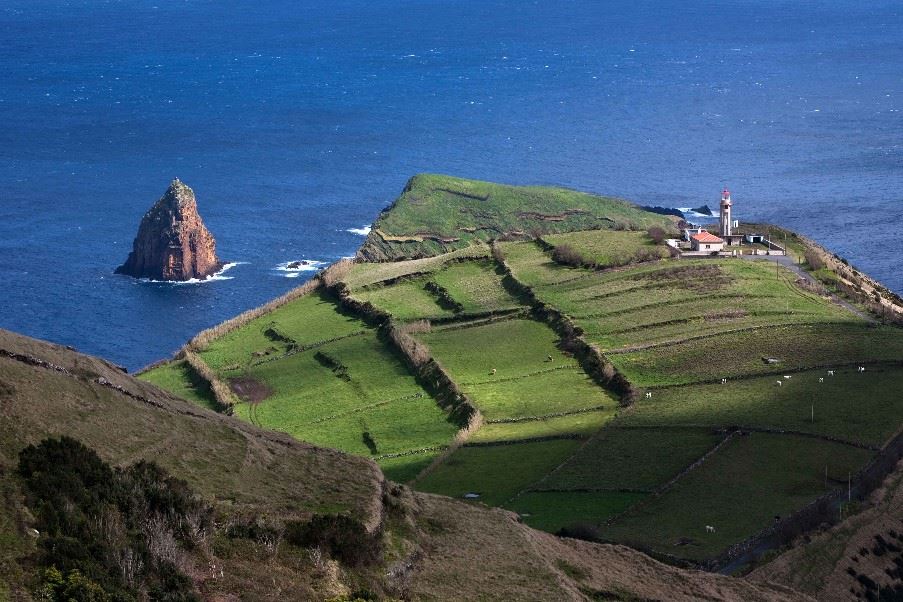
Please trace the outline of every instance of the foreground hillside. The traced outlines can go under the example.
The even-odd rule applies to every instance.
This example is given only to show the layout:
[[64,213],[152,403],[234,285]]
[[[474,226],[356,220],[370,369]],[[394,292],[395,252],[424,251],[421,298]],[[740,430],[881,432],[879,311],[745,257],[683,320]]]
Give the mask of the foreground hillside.
[[[693,599],[779,600],[800,598],[789,589],[667,567],[627,548],[560,539],[528,528],[507,512],[476,507],[386,483],[372,461],[309,445],[182,401],[151,385],[132,379],[110,364],[61,347],[0,331],[0,581],[0,600],[108,599],[93,580],[121,584],[120,599],[127,599],[148,572],[163,564],[180,577],[181,595],[165,599],[322,600],[363,596],[369,599],[503,599],[508,600]],[[134,531],[123,531],[111,517],[129,517],[124,506],[85,516],[84,535],[71,549],[60,534],[67,525],[47,522],[49,504],[64,500],[52,516],[76,518],[73,508],[97,503],[79,496],[79,486],[96,493],[111,489],[87,474],[76,482],[85,469],[56,446],[55,464],[39,469],[50,475],[59,465],[72,465],[46,485],[57,490],[41,501],[24,494],[41,482],[34,463],[46,437],[76,438],[86,462],[96,450],[95,471],[105,462],[116,468],[105,479],[130,479],[129,504],[143,487],[149,497]],[[195,526],[186,537],[180,534],[186,525],[157,514],[164,507],[196,509],[183,517]],[[68,565],[55,565],[66,578],[61,582],[45,569],[48,558],[67,559]],[[91,573],[92,562],[110,562],[117,574]],[[120,552],[132,549],[148,564],[130,562]],[[156,474],[145,462],[152,462],[184,484]],[[30,444],[31,468],[25,470],[23,449]],[[337,540],[325,526],[344,529]],[[212,521],[207,523],[201,510],[210,507]]]

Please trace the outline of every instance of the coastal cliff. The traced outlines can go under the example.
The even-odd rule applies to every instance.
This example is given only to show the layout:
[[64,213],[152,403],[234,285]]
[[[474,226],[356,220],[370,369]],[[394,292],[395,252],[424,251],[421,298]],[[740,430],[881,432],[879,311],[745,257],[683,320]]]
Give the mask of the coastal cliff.
[[222,268],[223,263],[216,257],[215,240],[203,223],[197,209],[196,199],[193,190],[176,178],[172,182],[166,192],[143,217],[131,251],[125,263],[116,269],[116,273],[157,280],[181,281],[206,278]]

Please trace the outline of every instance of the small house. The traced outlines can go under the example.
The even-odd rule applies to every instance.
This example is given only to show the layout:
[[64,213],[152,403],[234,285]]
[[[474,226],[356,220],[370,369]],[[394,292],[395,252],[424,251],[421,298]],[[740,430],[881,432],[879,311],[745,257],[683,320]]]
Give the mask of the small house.
[[723,250],[725,243],[723,239],[706,231],[702,231],[692,236],[691,239],[692,248],[694,251],[713,252],[719,252]]

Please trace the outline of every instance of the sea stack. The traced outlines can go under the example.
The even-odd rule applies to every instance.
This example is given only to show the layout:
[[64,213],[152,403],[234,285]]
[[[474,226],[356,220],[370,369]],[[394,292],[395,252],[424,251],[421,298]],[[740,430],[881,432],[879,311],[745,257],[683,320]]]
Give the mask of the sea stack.
[[116,269],[116,273],[124,274],[138,278],[147,278],[155,280],[180,281],[206,278],[222,268],[223,264],[216,256],[214,239],[201,220],[193,190],[176,178],[172,182],[166,192],[143,217],[131,251],[125,263]]

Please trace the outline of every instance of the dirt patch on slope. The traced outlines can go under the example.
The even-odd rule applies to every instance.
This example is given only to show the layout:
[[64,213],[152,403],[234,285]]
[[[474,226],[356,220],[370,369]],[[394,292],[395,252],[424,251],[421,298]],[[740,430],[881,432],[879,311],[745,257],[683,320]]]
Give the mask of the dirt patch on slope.
[[230,388],[238,397],[244,401],[252,403],[258,403],[270,397],[274,392],[270,387],[260,381],[248,376],[243,376],[228,379],[228,383]]

